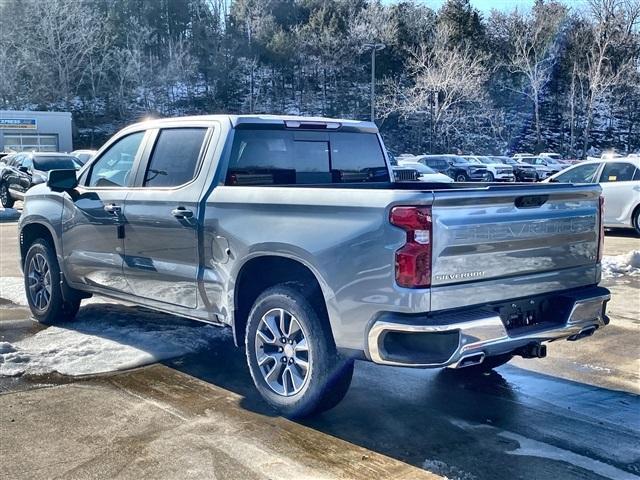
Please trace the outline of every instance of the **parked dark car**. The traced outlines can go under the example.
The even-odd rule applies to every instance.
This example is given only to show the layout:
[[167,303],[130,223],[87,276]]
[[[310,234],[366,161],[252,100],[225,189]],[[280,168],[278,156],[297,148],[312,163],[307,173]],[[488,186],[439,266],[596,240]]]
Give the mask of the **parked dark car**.
[[80,150],[76,150],[70,153],[72,154],[70,155],[74,155],[79,161],[82,165],[86,164],[89,160],[93,158],[97,152],[96,150],[84,149]]
[[534,182],[538,180],[537,172],[535,168],[531,165],[525,163],[519,162],[509,157],[503,156],[492,156],[491,158],[497,161],[510,165],[513,169],[516,181],[523,182]]
[[16,200],[23,200],[25,192],[34,185],[46,182],[49,170],[74,169],[79,169],[81,165],[73,155],[59,153],[29,152],[13,154],[9,157],[0,175],[0,201],[4,208],[12,208]]
[[456,155],[421,155],[416,158],[419,162],[424,164],[436,171],[440,173],[444,173],[458,182],[477,181],[487,181],[487,168],[479,163],[471,162],[467,159]]

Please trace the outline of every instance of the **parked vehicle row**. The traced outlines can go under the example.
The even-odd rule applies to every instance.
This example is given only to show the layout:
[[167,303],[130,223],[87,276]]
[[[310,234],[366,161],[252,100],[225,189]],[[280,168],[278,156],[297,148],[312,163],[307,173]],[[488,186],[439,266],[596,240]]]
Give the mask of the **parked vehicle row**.
[[75,156],[69,154],[37,152],[12,153],[3,159],[5,164],[0,173],[0,202],[4,208],[12,208],[16,200],[23,200],[26,191],[35,185],[46,182],[49,170],[72,169],[77,170],[82,166]]

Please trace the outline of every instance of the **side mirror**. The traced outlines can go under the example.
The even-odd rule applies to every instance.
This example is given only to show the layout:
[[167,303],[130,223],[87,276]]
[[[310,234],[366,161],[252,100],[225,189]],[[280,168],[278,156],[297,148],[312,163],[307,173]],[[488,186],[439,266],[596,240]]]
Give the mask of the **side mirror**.
[[77,187],[78,183],[77,177],[75,169],[66,169],[62,170],[51,170],[48,174],[47,185],[51,190],[59,192],[68,191],[72,190]]

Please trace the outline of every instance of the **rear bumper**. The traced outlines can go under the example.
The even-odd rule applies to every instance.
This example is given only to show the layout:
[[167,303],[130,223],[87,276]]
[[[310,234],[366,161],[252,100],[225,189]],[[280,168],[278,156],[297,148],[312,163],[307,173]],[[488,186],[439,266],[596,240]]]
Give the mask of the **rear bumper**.
[[561,318],[553,318],[530,327],[508,330],[498,313],[485,308],[469,309],[424,319],[420,323],[392,314],[384,316],[372,324],[367,336],[368,357],[375,363],[391,365],[430,368],[450,366],[457,368],[468,365],[464,360],[474,357],[474,364],[480,363],[485,357],[512,352],[533,343],[537,344],[563,339],[575,340],[590,335],[597,329],[606,325],[609,321],[606,315],[606,304],[610,298],[610,291],[601,287],[592,287],[560,295],[571,303]]

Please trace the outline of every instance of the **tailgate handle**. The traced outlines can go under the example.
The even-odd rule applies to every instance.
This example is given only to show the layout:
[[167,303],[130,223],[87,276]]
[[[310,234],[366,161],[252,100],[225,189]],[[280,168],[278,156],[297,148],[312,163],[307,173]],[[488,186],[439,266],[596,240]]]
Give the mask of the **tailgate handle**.
[[537,208],[543,205],[548,199],[548,195],[531,195],[527,196],[516,197],[514,204],[518,208]]

